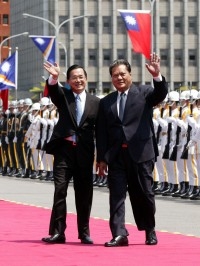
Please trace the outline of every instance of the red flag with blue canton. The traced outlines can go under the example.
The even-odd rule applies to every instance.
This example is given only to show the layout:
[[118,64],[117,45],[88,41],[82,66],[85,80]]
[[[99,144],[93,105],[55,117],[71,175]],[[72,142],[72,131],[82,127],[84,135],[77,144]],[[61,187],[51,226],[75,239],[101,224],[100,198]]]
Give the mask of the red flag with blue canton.
[[16,58],[16,52],[9,57],[1,63],[0,68],[0,90],[4,90],[10,88],[16,88],[15,72]]
[[133,47],[133,50],[138,53],[142,53],[148,60],[150,58],[151,50],[151,18],[150,11],[144,10],[118,10],[123,19],[130,39]]
[[47,60],[49,62],[54,64],[55,62],[56,47],[55,42],[55,36],[37,36],[29,35],[29,36],[42,53],[46,61]]

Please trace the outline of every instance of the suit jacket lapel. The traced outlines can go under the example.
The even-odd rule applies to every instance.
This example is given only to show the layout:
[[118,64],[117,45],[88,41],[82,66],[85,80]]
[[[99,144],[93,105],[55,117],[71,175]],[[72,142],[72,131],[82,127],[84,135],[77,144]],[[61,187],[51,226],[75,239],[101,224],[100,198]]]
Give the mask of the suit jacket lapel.
[[68,103],[69,112],[72,119],[72,120],[76,121],[76,110],[75,99],[74,95],[72,91],[71,90],[66,98]]
[[90,105],[91,107],[90,103],[91,99],[90,94],[86,92],[86,97],[85,106],[83,114],[81,118],[80,125],[82,124],[88,115],[90,111]]
[[112,111],[116,119],[117,116],[118,118],[117,104],[117,100],[118,92],[117,91],[111,96],[113,96],[110,101],[110,104],[109,102]]

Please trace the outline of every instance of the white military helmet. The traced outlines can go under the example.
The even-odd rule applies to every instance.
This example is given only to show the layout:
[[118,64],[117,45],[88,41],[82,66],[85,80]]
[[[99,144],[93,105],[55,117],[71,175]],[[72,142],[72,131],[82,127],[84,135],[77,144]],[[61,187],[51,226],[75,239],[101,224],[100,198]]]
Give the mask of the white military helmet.
[[40,103],[38,102],[35,103],[34,102],[31,108],[31,111],[37,110],[38,112],[40,109]]
[[26,105],[31,106],[32,104],[32,100],[30,98],[26,98],[25,100],[24,98],[24,105]]
[[168,96],[169,101],[176,102],[180,101],[179,100],[179,93],[176,91],[173,91],[169,92],[169,98]]
[[24,103],[24,99],[20,99],[17,104],[18,107],[23,107]]
[[197,99],[200,99],[200,91],[198,91]]
[[198,91],[194,89],[191,89],[190,94],[190,100],[197,100],[198,98]]
[[15,100],[11,101],[9,104],[9,108],[16,108],[17,106],[17,101]]
[[189,100],[190,98],[190,91],[188,90],[184,90],[186,91],[182,91],[180,95],[180,100]]
[[40,104],[44,106],[45,106],[49,105],[49,101],[50,102],[48,97],[43,97],[42,99],[41,97]]

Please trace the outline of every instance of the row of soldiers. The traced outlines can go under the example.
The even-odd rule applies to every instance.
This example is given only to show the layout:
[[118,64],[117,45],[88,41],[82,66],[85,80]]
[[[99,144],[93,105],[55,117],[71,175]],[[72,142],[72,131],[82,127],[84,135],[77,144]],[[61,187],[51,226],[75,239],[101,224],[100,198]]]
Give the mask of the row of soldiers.
[[[43,97],[39,102],[33,103],[31,99],[27,98],[22,100],[9,102],[9,107],[4,114],[0,108],[0,173],[4,176],[10,176],[44,180],[49,181],[53,181],[53,156],[45,152],[45,144],[49,141],[53,131],[53,129],[58,120],[58,113],[55,106],[48,97]],[[107,187],[107,177],[99,177],[95,173],[95,164],[94,167],[94,186],[103,187]]]
[[58,116],[56,108],[49,98],[43,97],[39,102],[35,103],[29,98],[22,100],[9,102],[9,108],[4,112],[0,111],[0,139],[1,143],[0,152],[0,167],[3,176],[28,177],[33,179],[38,178],[43,178],[42,173],[46,172],[45,178],[49,180],[53,179],[53,159],[52,155],[47,154],[44,150],[46,142],[50,139],[54,126],[57,122]]
[[171,91],[162,103],[155,107],[153,115],[153,120],[156,139],[158,145],[159,153],[155,166],[154,173],[154,180],[153,189],[156,195],[177,197],[185,199],[200,200],[200,94],[197,90],[191,89],[179,93],[176,91]]

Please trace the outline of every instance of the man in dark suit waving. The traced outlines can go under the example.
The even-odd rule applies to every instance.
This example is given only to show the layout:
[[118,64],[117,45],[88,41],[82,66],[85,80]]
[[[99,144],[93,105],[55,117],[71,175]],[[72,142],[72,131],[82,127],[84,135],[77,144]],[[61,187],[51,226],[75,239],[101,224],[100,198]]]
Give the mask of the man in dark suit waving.
[[105,97],[100,101],[97,131],[97,166],[99,169],[99,175],[104,175],[108,170],[108,184],[110,195],[109,199],[110,207],[110,227],[113,239],[105,243],[105,247],[128,246],[128,233],[125,227],[125,200],[127,191],[128,191],[134,216],[138,229],[146,231],[146,245],[157,245],[157,239],[155,231],[155,201],[152,186],[153,181],[152,174],[155,159],[158,153],[152,120],[153,108],[167,96],[167,85],[165,79],[160,72],[160,59],[158,55],[153,53],[150,58],[150,63],[145,65],[153,78],[154,88],[150,85],[144,85],[136,86],[132,83],[131,68],[130,64],[125,60],[117,60],[112,63],[109,69],[113,84],[117,91],[111,93]]
[[49,237],[42,238],[42,241],[53,244],[56,243],[65,243],[66,215],[66,202],[67,190],[70,179],[73,177],[77,215],[78,237],[83,244],[93,244],[93,240],[90,238],[89,221],[92,203],[93,193],[93,173],[94,151],[94,135],[99,103],[99,98],[86,92],[87,74],[85,70],[80,65],[72,65],[67,71],[67,82],[71,88],[70,90],[58,85],[58,77],[61,70],[57,64],[53,65],[48,62],[44,64],[44,68],[49,72],[50,76],[47,81],[48,91],[52,101],[56,105],[59,115],[59,119],[55,127],[51,138],[49,142],[46,146],[46,152],[54,155],[54,183],[55,187],[53,207],[51,217],[49,231]]

